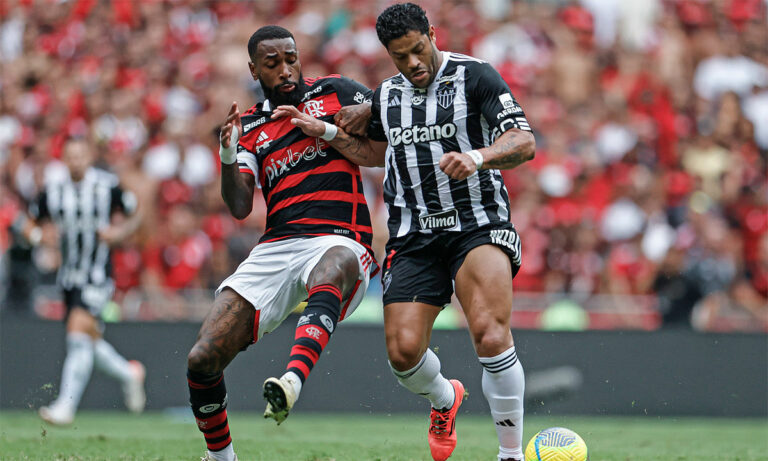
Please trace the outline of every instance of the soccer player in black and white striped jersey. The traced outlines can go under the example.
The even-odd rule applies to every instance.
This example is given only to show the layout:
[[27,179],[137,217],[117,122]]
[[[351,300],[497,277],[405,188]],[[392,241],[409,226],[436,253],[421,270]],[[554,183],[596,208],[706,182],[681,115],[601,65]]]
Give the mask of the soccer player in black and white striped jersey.
[[[520,240],[509,218],[509,200],[499,169],[514,168],[534,157],[535,141],[523,111],[496,70],[487,63],[468,56],[440,51],[435,47],[435,32],[421,7],[408,3],[390,6],[377,18],[377,33],[400,73],[382,82],[374,93],[368,139],[353,137],[340,129],[331,145],[355,163],[364,166],[385,166],[384,197],[390,215],[388,224],[390,235],[383,275],[385,332],[390,365],[401,384],[412,392],[428,397],[432,404],[429,444],[434,460],[446,460],[456,446],[455,416],[465,391],[460,381],[443,378],[438,357],[428,347],[434,320],[455,291],[465,313],[475,349],[483,367],[482,388],[489,403],[499,439],[499,460],[523,460],[522,435],[524,376],[509,329],[512,303],[512,281],[521,264]],[[306,114],[293,114],[293,122],[308,134],[323,132],[323,125]]]
[[[136,361],[127,361],[102,337],[103,325],[99,320],[100,314],[112,297],[114,285],[110,276],[110,247],[123,241],[139,227],[140,216],[136,211],[136,200],[133,194],[121,188],[115,175],[91,166],[93,155],[90,145],[83,139],[70,139],[64,145],[62,158],[69,171],[69,177],[49,183],[30,210],[35,222],[29,221],[18,224],[31,244],[40,244],[44,233],[52,235],[57,228],[61,251],[61,265],[56,276],[62,289],[66,308],[67,354],[63,366],[58,398],[52,403],[39,409],[40,417],[50,424],[68,424],[73,421],[77,407],[94,367],[122,383],[126,407],[133,412],[142,412],[145,404],[143,365]],[[118,213],[126,216],[118,224],[114,219]]]

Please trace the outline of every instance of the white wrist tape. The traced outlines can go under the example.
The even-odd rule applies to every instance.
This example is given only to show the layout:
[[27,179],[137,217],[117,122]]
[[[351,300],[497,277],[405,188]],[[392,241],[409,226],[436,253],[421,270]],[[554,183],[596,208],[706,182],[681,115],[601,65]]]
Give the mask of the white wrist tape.
[[219,153],[220,157],[222,163],[229,165],[235,163],[237,159],[237,147],[239,139],[239,132],[238,127],[234,125],[230,136],[230,140],[229,147],[224,147],[220,142],[220,149]]
[[34,227],[30,230],[29,235],[29,241],[32,245],[33,246],[37,246],[40,242],[42,238],[42,231],[40,227]]
[[324,122],[325,127],[325,131],[323,135],[320,136],[320,138],[326,141],[330,141],[334,139],[336,137],[338,130],[337,126],[335,124],[331,124],[326,122]]
[[483,157],[481,153],[477,150],[472,150],[464,153],[469,156],[474,161],[476,165],[476,169],[479,170],[481,167],[483,163]]

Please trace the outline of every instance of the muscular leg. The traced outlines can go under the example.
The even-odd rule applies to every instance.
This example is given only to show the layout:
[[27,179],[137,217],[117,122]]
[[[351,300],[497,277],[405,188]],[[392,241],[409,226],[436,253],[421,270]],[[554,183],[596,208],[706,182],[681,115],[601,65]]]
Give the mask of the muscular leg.
[[103,338],[96,318],[84,309],[73,309],[68,320],[68,337],[75,335],[87,335],[92,343],[93,356],[92,366],[112,378],[121,382],[126,408],[135,413],[143,412],[146,402],[146,397],[144,388],[145,370],[143,365],[137,361],[129,361],[119,354],[112,345]]
[[204,435],[210,458],[223,461],[234,458],[226,411],[227,397],[223,374],[224,369],[238,353],[252,342],[255,313],[254,307],[241,296],[229,288],[224,288],[215,301],[212,309],[204,321],[195,344],[188,355],[188,380],[190,395],[190,402],[199,428]]
[[430,400],[434,408],[439,409],[450,407],[454,400],[454,390],[451,384],[440,372],[440,360],[429,348],[433,323],[440,311],[440,307],[422,303],[405,303],[390,303],[384,307],[384,315],[386,346],[391,368],[401,384],[413,393],[423,396]]
[[212,309],[207,316],[200,330],[195,344],[188,355],[188,369],[197,373],[217,374],[222,372],[227,365],[232,361],[239,351],[248,346],[253,340],[253,325],[255,314],[255,309],[250,303],[237,293],[229,288],[224,288],[215,301]]
[[345,300],[351,295],[351,291],[354,287],[359,277],[359,264],[358,259],[354,252],[348,248],[343,246],[336,246],[330,248],[321,258],[318,263],[310,273],[307,285],[310,289],[319,285],[329,284],[342,291]]
[[522,366],[518,360],[509,326],[512,306],[512,272],[510,260],[500,248],[490,245],[482,245],[469,252],[456,276],[456,294],[464,310],[475,349],[483,368],[482,386],[484,394],[489,403],[495,423],[500,444],[499,459],[522,459],[522,443],[524,376]]
[[286,417],[300,393],[302,387],[334,331],[340,315],[342,299],[346,299],[352,295],[352,291],[360,276],[358,259],[353,251],[343,246],[334,246],[327,250],[310,273],[307,283],[308,293],[308,303],[297,324],[294,344],[291,349],[289,361],[286,368],[286,372],[280,379],[268,378],[264,385],[264,395],[269,404],[264,417],[271,417],[280,424]]

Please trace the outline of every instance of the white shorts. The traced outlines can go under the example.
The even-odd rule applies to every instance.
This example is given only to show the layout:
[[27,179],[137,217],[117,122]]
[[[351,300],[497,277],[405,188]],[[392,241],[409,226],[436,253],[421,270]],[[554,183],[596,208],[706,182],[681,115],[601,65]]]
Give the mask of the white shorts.
[[359,243],[347,237],[330,235],[310,238],[293,238],[259,244],[255,246],[247,258],[239,266],[235,272],[222,282],[216,291],[217,297],[224,287],[231,288],[253,305],[256,310],[254,342],[280,325],[299,303],[307,299],[308,295],[307,286],[309,275],[326,251],[335,246],[343,246],[353,251],[358,256],[360,275],[350,297],[341,307],[340,321],[349,316],[361,302],[369,284],[371,273],[376,266],[369,252]]

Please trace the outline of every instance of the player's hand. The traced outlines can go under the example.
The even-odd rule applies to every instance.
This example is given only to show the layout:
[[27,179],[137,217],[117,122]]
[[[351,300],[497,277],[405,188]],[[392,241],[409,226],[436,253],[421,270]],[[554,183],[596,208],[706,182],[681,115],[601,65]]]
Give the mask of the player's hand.
[[284,117],[290,117],[291,124],[300,128],[307,136],[316,137],[322,136],[325,132],[325,122],[305,113],[300,112],[295,106],[289,105],[282,105],[275,108],[271,117],[272,119],[276,119]]
[[47,246],[55,248],[59,246],[60,236],[57,227],[49,222],[41,226],[42,232],[41,244]]
[[237,126],[239,135],[242,136],[243,132],[241,119],[237,103],[233,102],[227,117],[220,130],[220,142],[223,147],[228,148],[230,147],[230,138],[233,127]]
[[348,134],[359,136],[365,136],[367,133],[367,128],[372,115],[370,102],[365,102],[361,104],[342,107],[334,116],[334,123]]
[[474,161],[470,156],[463,153],[455,152],[450,152],[443,155],[440,160],[439,166],[442,171],[451,178],[457,180],[463,180],[470,176],[477,171],[477,167]]
[[105,227],[98,230],[99,239],[105,243],[109,246],[113,246],[121,242],[124,238],[123,233],[119,227],[112,225]]

